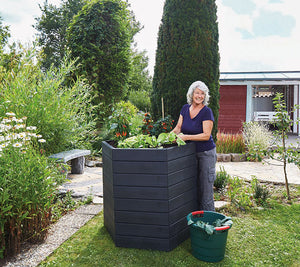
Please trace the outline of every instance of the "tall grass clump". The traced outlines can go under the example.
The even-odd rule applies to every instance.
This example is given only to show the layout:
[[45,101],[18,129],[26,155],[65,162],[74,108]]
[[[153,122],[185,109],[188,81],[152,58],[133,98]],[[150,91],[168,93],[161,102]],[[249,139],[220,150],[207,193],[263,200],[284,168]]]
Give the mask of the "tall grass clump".
[[216,145],[217,153],[244,153],[245,151],[245,145],[244,138],[242,134],[231,134],[218,132],[217,135],[217,140]]
[[78,78],[74,81],[71,81],[71,75],[76,66],[74,61],[63,60],[60,69],[51,68],[47,72],[43,72],[35,61],[36,52],[32,49],[20,52],[20,58],[19,63],[13,68],[2,73],[2,78],[0,81],[1,90],[0,99],[0,103],[6,103],[0,106],[0,115],[10,111],[14,112],[18,116],[28,116],[28,124],[38,125],[38,133],[42,135],[48,141],[45,145],[45,150],[47,154],[58,152],[69,148],[89,145],[86,141],[88,134],[91,130],[92,123],[91,116],[91,107],[90,102],[91,98],[89,85],[88,87],[82,79]]
[[273,136],[271,130],[270,132],[266,125],[258,122],[253,121],[251,122],[247,122],[243,124],[243,134],[247,150],[248,158],[250,160],[257,161],[261,161],[263,157],[264,153],[270,146],[273,140]]
[[27,241],[35,242],[43,240],[46,235],[48,227],[51,221],[51,208],[56,187],[63,182],[65,178],[60,173],[54,162],[50,163],[48,157],[43,154],[44,148],[46,141],[41,135],[36,134],[37,128],[34,126],[28,126],[26,117],[16,118],[14,113],[10,112],[5,114],[5,117],[0,118],[0,222],[0,259],[6,257],[14,255],[19,252],[21,243],[26,240]]

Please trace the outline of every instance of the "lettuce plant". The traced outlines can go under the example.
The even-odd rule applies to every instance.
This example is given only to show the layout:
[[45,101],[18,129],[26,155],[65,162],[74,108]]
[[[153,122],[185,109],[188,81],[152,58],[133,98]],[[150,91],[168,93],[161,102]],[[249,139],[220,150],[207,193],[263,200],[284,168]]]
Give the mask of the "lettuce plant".
[[122,141],[118,141],[118,148],[161,148],[165,145],[176,144],[179,146],[181,145],[185,145],[185,142],[174,133],[170,132],[171,133],[161,133],[156,139],[156,136],[143,135],[143,134],[138,135],[130,137]]

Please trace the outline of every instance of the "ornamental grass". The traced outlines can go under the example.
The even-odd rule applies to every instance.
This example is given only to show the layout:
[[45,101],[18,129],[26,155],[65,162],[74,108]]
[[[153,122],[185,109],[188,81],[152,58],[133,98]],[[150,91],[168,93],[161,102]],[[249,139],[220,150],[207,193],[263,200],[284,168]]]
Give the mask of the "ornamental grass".
[[244,139],[242,134],[230,134],[219,132],[218,132],[217,136],[217,140],[216,145],[217,153],[225,153],[223,154],[230,153],[245,153],[245,144]]

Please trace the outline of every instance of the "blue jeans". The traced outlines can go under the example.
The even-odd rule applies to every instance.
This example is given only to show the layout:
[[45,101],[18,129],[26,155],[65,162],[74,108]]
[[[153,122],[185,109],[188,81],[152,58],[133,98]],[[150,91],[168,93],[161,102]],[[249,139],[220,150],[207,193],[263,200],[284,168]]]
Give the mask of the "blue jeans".
[[197,186],[198,202],[198,209],[201,210],[211,211],[215,211],[214,202],[214,193],[213,191],[214,181],[216,177],[216,167],[215,167],[217,159],[216,148],[208,151],[200,152],[196,153],[198,164]]

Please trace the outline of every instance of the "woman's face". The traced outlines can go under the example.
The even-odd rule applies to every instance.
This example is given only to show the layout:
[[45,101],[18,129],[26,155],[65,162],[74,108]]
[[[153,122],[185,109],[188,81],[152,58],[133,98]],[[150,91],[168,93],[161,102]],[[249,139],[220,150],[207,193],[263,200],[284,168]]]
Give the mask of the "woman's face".
[[205,97],[205,93],[201,90],[197,88],[196,88],[193,93],[193,103],[196,104],[202,104],[204,101]]

